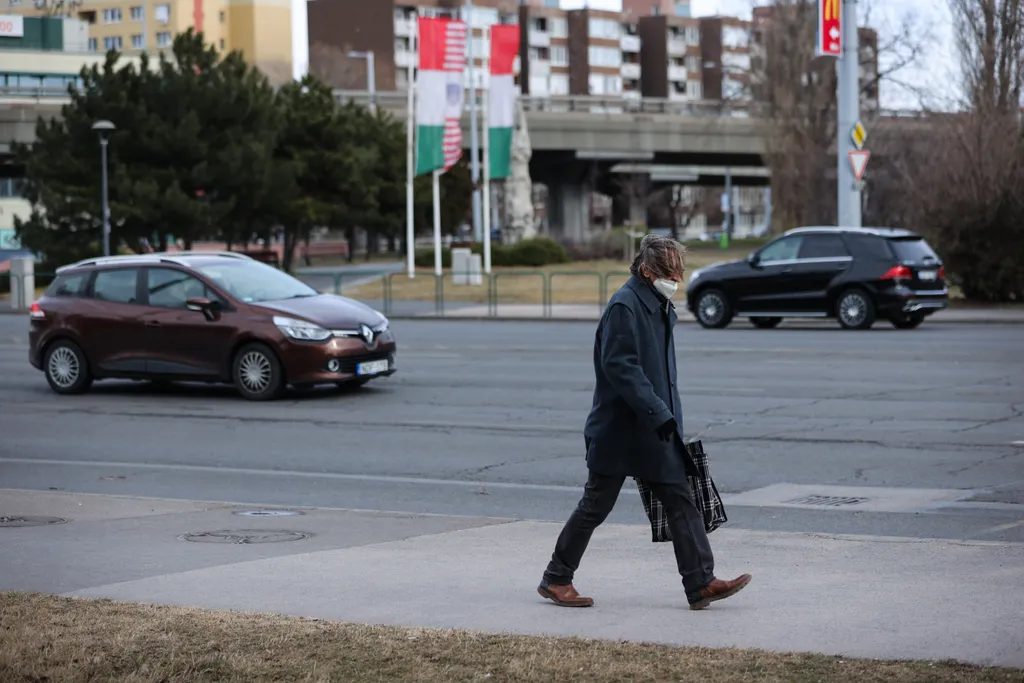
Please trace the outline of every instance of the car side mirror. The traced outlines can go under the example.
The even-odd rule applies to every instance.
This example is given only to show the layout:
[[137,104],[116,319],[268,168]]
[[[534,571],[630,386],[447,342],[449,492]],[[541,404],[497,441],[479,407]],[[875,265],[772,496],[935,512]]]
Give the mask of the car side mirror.
[[191,298],[186,301],[187,308],[193,311],[202,312],[207,320],[211,321],[217,318],[217,314],[221,309],[220,303],[216,301],[205,298]]
[[747,260],[750,265],[755,268],[759,266],[760,262],[760,256],[755,252],[748,255]]

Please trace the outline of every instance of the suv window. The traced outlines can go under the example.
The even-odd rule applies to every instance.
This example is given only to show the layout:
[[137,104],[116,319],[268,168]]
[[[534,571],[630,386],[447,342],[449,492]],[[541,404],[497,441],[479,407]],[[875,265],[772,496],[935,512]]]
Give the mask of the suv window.
[[137,281],[138,269],[123,269],[100,271],[96,273],[92,289],[93,299],[119,303],[137,303]]
[[888,239],[874,235],[854,234],[848,234],[846,237],[857,250],[859,255],[863,255],[880,260],[892,260],[893,254],[889,247]]
[[187,299],[198,298],[204,298],[209,296],[208,289],[204,283],[195,277],[183,271],[167,268],[148,268],[146,282],[149,305],[157,307],[170,308],[186,308]]
[[938,256],[926,241],[922,238],[915,238],[911,239],[891,239],[890,243],[900,261],[918,262],[930,260],[938,261]]
[[45,291],[45,295],[49,297],[76,297],[84,294],[90,273],[77,273],[75,274],[59,275]]
[[800,249],[799,258],[806,259],[841,258],[849,256],[849,253],[840,235],[836,234],[814,234],[806,236]]
[[760,262],[791,260],[797,259],[804,237],[800,235],[793,236],[785,237],[764,247],[759,253]]

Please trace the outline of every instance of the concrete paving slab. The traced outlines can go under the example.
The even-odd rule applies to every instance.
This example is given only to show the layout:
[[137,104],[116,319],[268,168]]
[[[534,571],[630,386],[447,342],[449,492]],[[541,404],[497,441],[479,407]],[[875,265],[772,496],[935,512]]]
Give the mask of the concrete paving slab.
[[82,521],[92,521],[186,513],[226,507],[224,503],[206,503],[194,501],[95,495],[21,490],[0,489],[0,516],[20,515],[53,516]]
[[688,611],[668,544],[651,544],[645,527],[605,525],[598,530],[575,583],[598,603],[590,610],[563,610],[543,601],[534,591],[561,525],[552,523],[516,522],[358,547],[255,560],[79,590],[70,595],[248,611],[260,611],[359,622],[408,626],[465,628],[487,632],[576,636],[685,645],[754,647],[780,651],[806,651],[877,658],[954,659],[976,663],[1024,666],[1024,581],[1024,545],[755,532],[721,529],[712,536],[722,577],[752,571],[755,581],[740,595],[700,613]]
[[971,497],[975,492],[968,490],[856,486],[808,485],[781,483],[730,495],[725,499],[729,504],[762,507],[784,507],[808,509],[834,509],[852,512],[898,512],[911,513],[937,509],[949,503],[964,500]]

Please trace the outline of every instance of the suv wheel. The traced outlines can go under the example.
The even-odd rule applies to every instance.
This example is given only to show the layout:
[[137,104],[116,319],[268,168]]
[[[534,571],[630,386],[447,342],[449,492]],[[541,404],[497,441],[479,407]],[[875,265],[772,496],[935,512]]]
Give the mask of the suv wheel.
[[285,384],[280,363],[274,353],[265,344],[253,343],[240,348],[234,359],[232,369],[233,382],[244,398],[258,401],[275,399],[281,394]]
[[874,324],[876,317],[875,307],[869,295],[861,289],[849,289],[841,294],[836,305],[836,314],[840,324],[845,329],[867,330]]
[[86,358],[79,346],[68,340],[60,340],[51,345],[47,350],[44,361],[44,371],[48,382],[52,390],[59,394],[80,394],[88,390],[92,383],[92,379]]
[[701,293],[695,307],[696,319],[701,326],[711,329],[721,329],[729,325],[733,315],[730,306],[724,293],[716,289],[710,289]]
[[919,314],[910,314],[910,315],[894,317],[891,320],[892,325],[897,329],[916,329],[924,320],[924,316]]
[[778,326],[783,320],[781,317],[751,317],[750,322],[756,327],[760,329],[772,329]]

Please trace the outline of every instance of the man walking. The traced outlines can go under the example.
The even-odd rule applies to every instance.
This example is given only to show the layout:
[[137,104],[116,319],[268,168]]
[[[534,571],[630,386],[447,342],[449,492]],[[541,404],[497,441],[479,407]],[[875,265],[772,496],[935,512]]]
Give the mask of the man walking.
[[645,482],[665,508],[677,565],[691,610],[703,609],[712,602],[733,596],[752,580],[748,573],[728,582],[714,577],[714,561],[701,512],[696,506],[687,479],[688,468],[692,468],[682,442],[682,413],[678,391],[673,331],[677,317],[670,301],[683,277],[683,246],[671,239],[650,234],[643,239],[631,269],[632,277],[613,295],[598,326],[594,350],[596,381],[593,405],[584,430],[589,475],[582,498],[563,529],[537,592],[564,607],[590,607],[594,600],[580,596],[571,582],[594,531],[611,513],[626,477],[635,477]]

